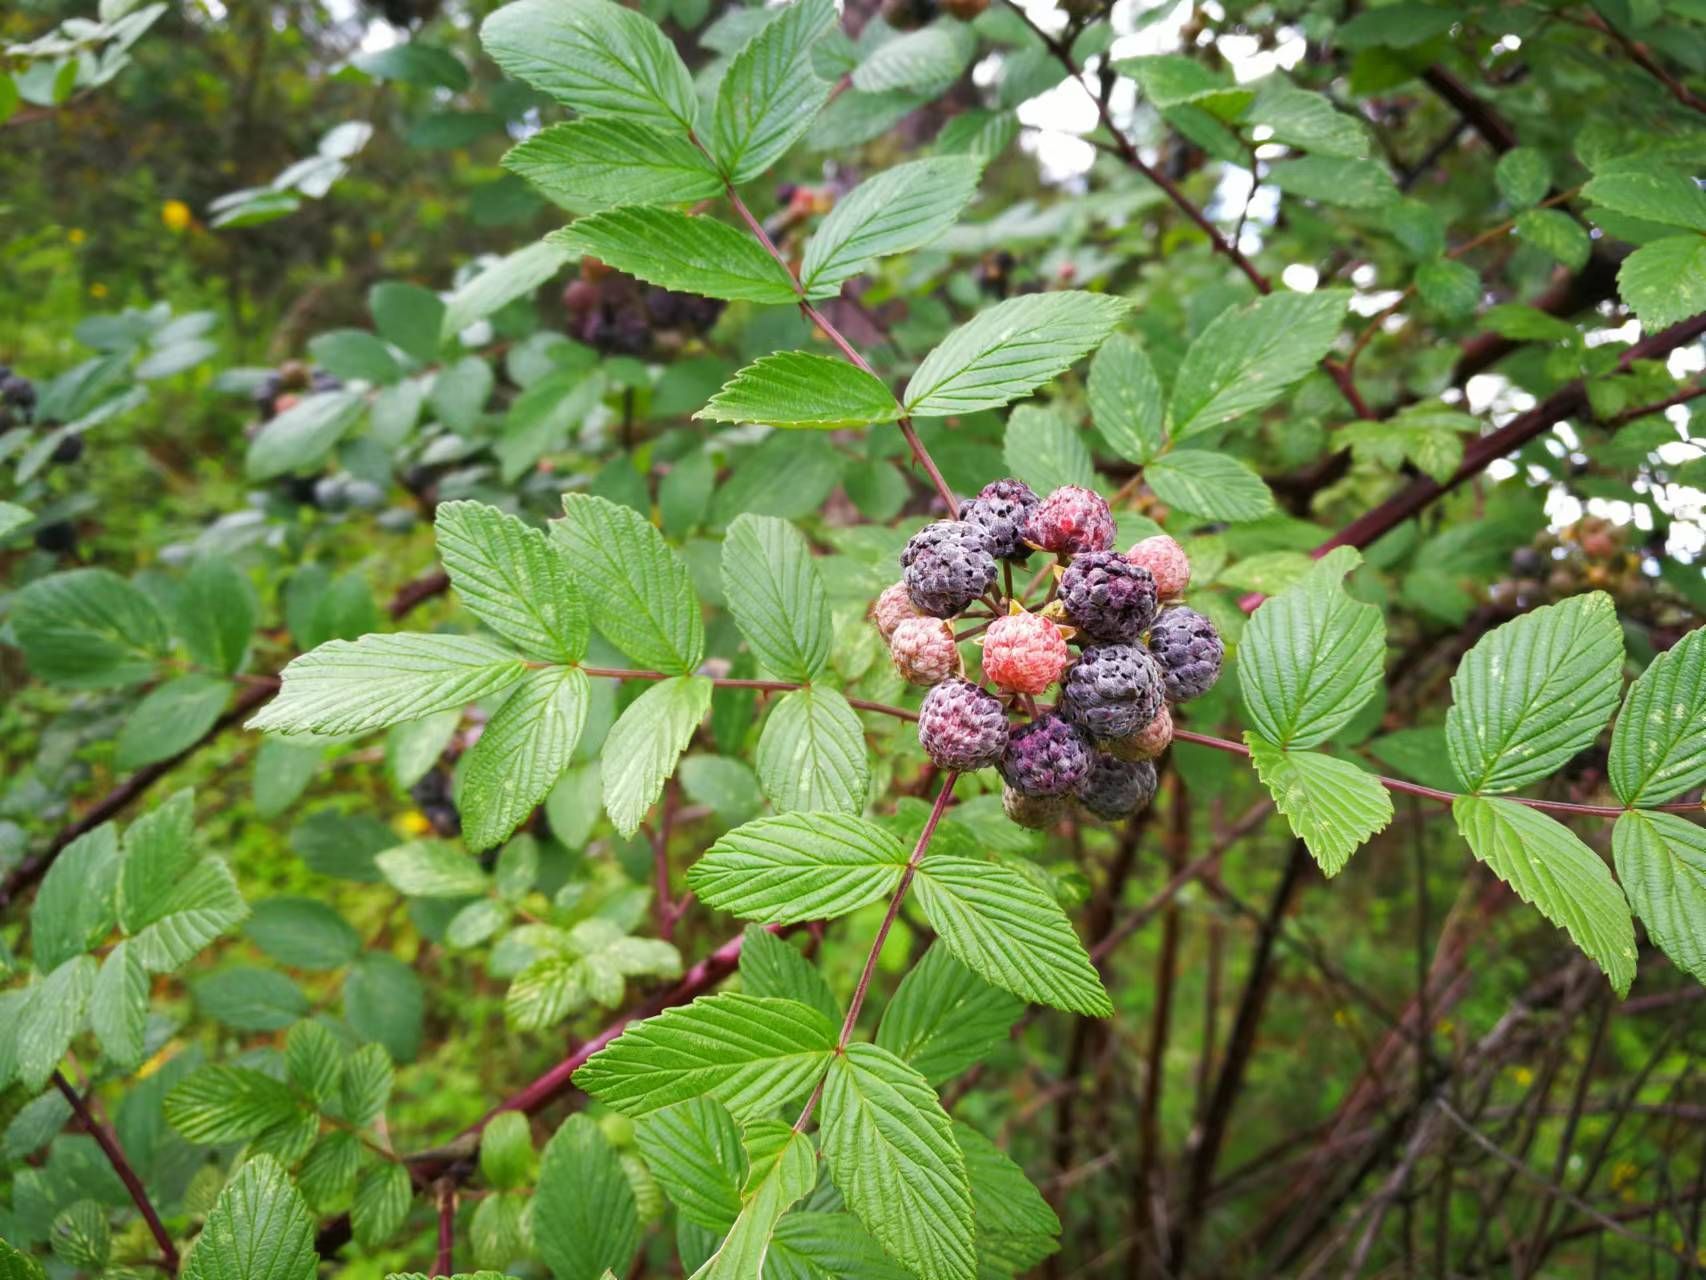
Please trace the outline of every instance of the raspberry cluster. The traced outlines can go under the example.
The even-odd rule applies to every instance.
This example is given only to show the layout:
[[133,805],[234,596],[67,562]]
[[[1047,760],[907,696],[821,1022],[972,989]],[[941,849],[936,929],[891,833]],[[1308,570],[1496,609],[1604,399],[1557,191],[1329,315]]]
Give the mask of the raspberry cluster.
[[[1098,818],[1116,822],[1147,808],[1157,789],[1156,761],[1174,737],[1171,705],[1199,696],[1216,683],[1225,654],[1211,621],[1179,602],[1191,574],[1180,544],[1163,534],[1144,539],[1124,555],[1113,548],[1116,527],[1107,502],[1091,490],[1067,485],[1041,498],[1020,480],[1008,478],[990,484],[962,507],[958,519],[935,521],[911,538],[901,556],[902,580],[881,592],[870,612],[902,677],[929,688],[920,713],[918,737],[927,755],[941,769],[963,772],[994,766],[1003,780],[1003,809],[1019,825],[1046,829],[1074,806]],[[1035,550],[1053,553],[1054,590],[1034,609],[1003,595],[996,582],[1003,561],[1007,591],[1013,597],[1012,570]],[[959,642],[974,640],[981,649],[981,682],[967,678]],[[1037,702],[1052,686],[1060,690],[1053,706]],[[956,637],[955,621],[976,624]]]
[[712,329],[724,305],[720,300],[649,286],[631,276],[616,271],[595,259],[583,258],[579,277],[565,285],[562,295],[568,335],[603,353],[640,356],[674,354],[688,341]]
[[270,420],[294,406],[305,394],[339,390],[343,385],[341,379],[323,370],[313,368],[300,361],[292,360],[267,373],[253,391],[253,399],[264,421]]

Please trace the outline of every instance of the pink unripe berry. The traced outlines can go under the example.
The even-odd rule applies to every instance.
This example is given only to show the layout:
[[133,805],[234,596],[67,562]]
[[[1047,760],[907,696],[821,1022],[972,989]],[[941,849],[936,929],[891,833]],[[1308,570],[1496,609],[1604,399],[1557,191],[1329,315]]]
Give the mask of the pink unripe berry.
[[893,634],[901,622],[922,616],[912,602],[904,583],[897,582],[884,590],[873,604],[870,614],[885,642],[892,640]]
[[1111,549],[1116,535],[1115,524],[1107,501],[1094,491],[1078,486],[1067,485],[1055,490],[1028,512],[1025,530],[1026,540],[1047,551],[1068,555]]
[[982,664],[984,674],[998,687],[1009,692],[1039,694],[1058,680],[1071,658],[1065,639],[1054,622],[1039,614],[1018,613],[996,619],[990,625],[984,637]]
[[1154,580],[1159,596],[1164,599],[1173,599],[1182,595],[1190,583],[1190,567],[1188,557],[1180,544],[1168,535],[1160,534],[1138,541],[1127,554],[1127,559],[1135,565],[1147,569]]
[[910,683],[927,686],[935,685],[962,672],[963,666],[950,622],[941,619],[917,617],[903,620],[895,628],[890,640],[891,653],[897,672]]

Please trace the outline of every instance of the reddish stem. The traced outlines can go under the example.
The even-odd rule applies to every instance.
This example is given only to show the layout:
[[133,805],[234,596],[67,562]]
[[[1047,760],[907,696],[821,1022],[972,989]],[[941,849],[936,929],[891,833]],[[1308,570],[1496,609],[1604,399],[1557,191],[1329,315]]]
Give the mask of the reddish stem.
[[176,1275],[179,1267],[179,1255],[171,1238],[113,1132],[97,1121],[81,1096],[60,1071],[55,1070],[51,1081],[65,1098],[85,1131],[95,1140],[132,1199],[161,1251],[163,1263],[169,1274]]

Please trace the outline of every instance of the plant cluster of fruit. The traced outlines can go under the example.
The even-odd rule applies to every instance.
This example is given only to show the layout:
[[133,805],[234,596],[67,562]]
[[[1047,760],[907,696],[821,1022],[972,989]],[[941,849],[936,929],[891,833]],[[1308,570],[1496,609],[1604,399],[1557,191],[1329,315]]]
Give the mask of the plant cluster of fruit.
[[[1107,500],[1082,486],[1064,486],[1041,498],[1017,478],[991,482],[953,518],[930,523],[910,540],[901,556],[903,579],[880,594],[871,611],[900,675],[928,688],[919,718],[919,742],[937,767],[959,773],[995,766],[1003,781],[1003,808],[1013,822],[1036,829],[1052,826],[1072,803],[1108,822],[1128,818],[1149,806],[1157,786],[1155,762],[1173,739],[1172,705],[1199,696],[1213,686],[1220,673],[1225,648],[1212,622],[1180,602],[1191,575],[1184,549],[1166,534],[1145,538],[1124,554],[1115,549],[1116,527]],[[1012,589],[1012,571],[1038,550],[1057,560],[1033,581],[1049,590],[1035,611],[1024,607],[1028,591]],[[981,681],[967,679],[959,642],[975,637],[981,649]],[[971,629],[956,634],[955,619],[975,622]],[[1058,686],[1052,706],[1037,699]]]
[[679,292],[649,285],[592,257],[582,257],[579,276],[567,284],[561,293],[568,335],[606,355],[661,356],[678,352],[686,343],[705,334],[715,324],[725,305],[722,301],[696,294]]

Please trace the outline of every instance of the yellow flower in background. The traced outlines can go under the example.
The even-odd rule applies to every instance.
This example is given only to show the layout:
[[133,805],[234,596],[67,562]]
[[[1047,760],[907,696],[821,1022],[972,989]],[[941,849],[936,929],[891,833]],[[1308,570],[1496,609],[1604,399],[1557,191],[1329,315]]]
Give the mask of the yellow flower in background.
[[432,829],[431,821],[419,811],[411,811],[402,815],[398,820],[398,825],[407,836],[418,837],[429,833]]
[[165,202],[161,208],[161,220],[169,230],[180,232],[188,228],[193,220],[193,213],[187,204],[182,201],[174,199]]
[[98,281],[93,283],[89,287],[89,293],[92,298],[99,299],[104,299],[108,294],[108,287],[103,283]]
[[68,242],[74,245],[81,245],[86,239],[86,234],[81,228],[73,227],[68,230],[67,235]]

